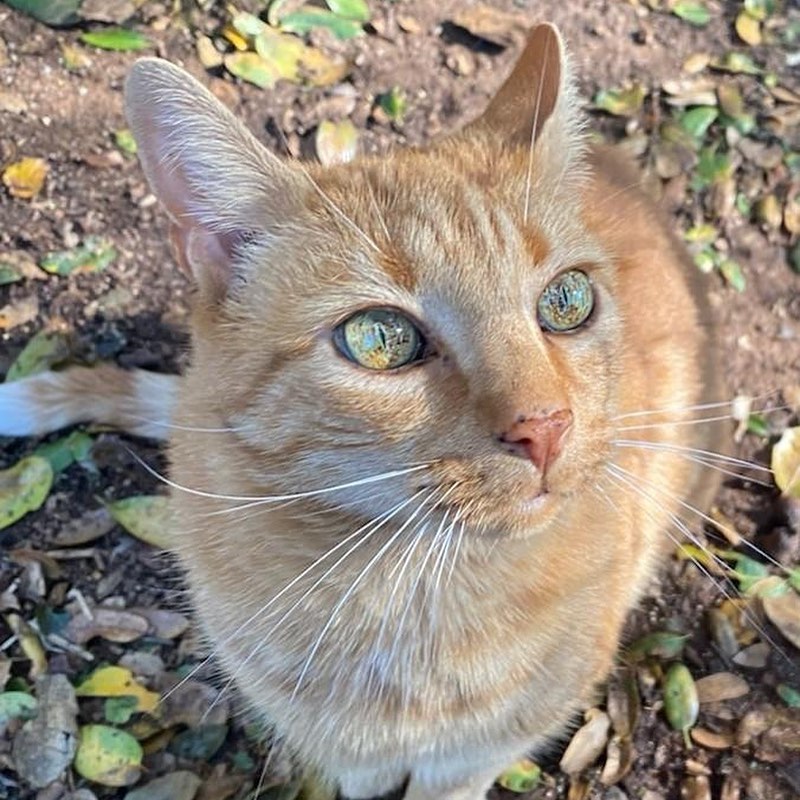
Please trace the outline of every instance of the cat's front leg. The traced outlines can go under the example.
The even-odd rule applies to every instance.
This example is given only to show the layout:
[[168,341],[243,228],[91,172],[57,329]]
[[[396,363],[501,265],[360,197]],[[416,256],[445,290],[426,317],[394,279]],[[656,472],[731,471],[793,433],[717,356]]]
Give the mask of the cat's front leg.
[[403,800],[485,800],[487,792],[493,784],[498,774],[502,771],[502,767],[500,767],[464,778],[448,785],[432,785],[412,776]]

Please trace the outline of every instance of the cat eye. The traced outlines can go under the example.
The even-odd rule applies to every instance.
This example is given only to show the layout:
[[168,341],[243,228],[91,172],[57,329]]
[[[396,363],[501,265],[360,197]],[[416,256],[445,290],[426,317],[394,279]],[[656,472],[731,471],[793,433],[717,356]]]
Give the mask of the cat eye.
[[579,270],[570,270],[559,275],[546,286],[539,299],[537,307],[538,319],[542,328],[550,332],[559,333],[572,331],[578,328],[588,320],[594,307],[594,291],[590,280],[586,274]]
[[355,313],[338,326],[334,332],[334,343],[344,356],[355,363],[368,369],[385,371],[401,367],[421,359],[425,350],[425,340],[415,323],[405,315],[397,310],[385,308],[373,308]]

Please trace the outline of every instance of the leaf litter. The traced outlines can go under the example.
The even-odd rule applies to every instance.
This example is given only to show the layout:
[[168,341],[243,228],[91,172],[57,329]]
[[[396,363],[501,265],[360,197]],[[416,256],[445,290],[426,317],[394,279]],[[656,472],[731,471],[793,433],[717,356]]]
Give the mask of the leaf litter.
[[[747,260],[735,251],[730,232],[738,225],[760,222],[774,241],[787,248],[787,264],[791,264],[791,236],[796,236],[794,198],[789,191],[792,159],[791,126],[797,103],[791,88],[767,85],[768,76],[761,51],[741,52],[742,41],[732,41],[733,51],[695,54],[683,75],[674,77],[677,82],[691,76],[697,79],[694,84],[683,83],[672,95],[665,86],[643,84],[629,97],[619,96],[634,85],[608,89],[610,102],[621,122],[646,133],[645,145],[639,156],[651,165],[658,159],[662,169],[655,171],[667,187],[687,178],[681,222],[686,233],[705,224],[709,230],[689,245],[697,247],[696,258],[736,288],[747,289]],[[636,657],[623,667],[630,678],[625,691],[609,688],[607,713],[612,727],[606,732],[605,760],[600,768],[600,750],[593,765],[574,777],[571,797],[588,797],[590,781],[602,779],[603,785],[617,788],[641,742],[634,737],[638,718],[654,713],[666,719],[661,703],[662,680],[676,660],[684,659],[688,641],[689,658],[695,658],[691,633],[662,631],[662,637],[639,648]],[[260,70],[265,62],[270,66],[260,79],[265,87],[284,81],[301,85],[313,85],[313,70],[305,71],[295,54],[308,52],[291,44],[285,48],[284,66],[275,67],[265,36],[260,54],[255,44],[259,32],[241,33],[231,26],[225,35],[221,26],[206,26],[197,32],[198,53],[203,47],[206,68],[224,74],[224,59],[233,52],[257,56]],[[718,731],[719,722],[702,706],[698,722],[689,731],[695,746],[718,751],[729,747],[733,738],[740,747],[759,747],[771,725],[781,725],[782,717],[753,715],[745,720],[729,719],[727,728]],[[774,650],[741,620],[743,606],[722,606],[718,610],[720,641],[727,641],[733,663],[755,671],[768,668]],[[349,57],[338,61],[339,50],[328,45],[337,33],[325,25],[310,26],[300,35],[292,34],[280,24],[281,19],[304,9],[302,3],[273,3],[266,11],[270,32],[318,50],[340,64],[348,61],[348,69],[332,83],[345,79],[350,69]],[[197,692],[196,713],[189,713],[181,722],[174,712],[158,722],[147,721],[156,753],[163,752],[155,742],[172,742],[183,724],[191,729],[208,727],[202,720],[203,713],[216,696],[216,690],[204,683],[188,682],[205,688]],[[95,517],[79,518],[71,532],[64,526],[66,541],[52,540],[59,547],[76,548],[105,536],[121,537],[119,529],[114,529],[106,506],[102,506]],[[716,3],[658,3],[654,0],[646,5],[659,8],[654,13],[668,12],[686,26],[711,26],[722,12]],[[123,703],[105,706],[111,717],[91,717],[81,710],[81,722],[105,721],[112,730],[141,725],[142,712],[129,708]],[[16,626],[28,652],[37,658],[39,672],[46,672],[51,654],[41,648],[42,639],[27,621],[33,621],[33,616],[17,615]],[[116,607],[108,609],[137,617],[147,624],[146,632],[128,641],[114,645],[127,656],[142,654],[155,630],[142,609]],[[521,771],[522,776],[505,784],[511,789],[530,791],[535,786],[553,788],[555,779],[543,768],[530,762]],[[764,4],[763,11],[750,12],[759,4],[739,3],[728,21],[733,26],[744,8],[759,24],[759,30],[766,43],[774,35],[776,10]],[[513,19],[501,20],[498,32],[492,33],[485,25],[482,33],[476,20],[469,21],[475,36],[500,47],[510,47],[518,34]],[[765,577],[745,561],[730,561],[729,570],[720,569],[741,588],[756,587]],[[136,791],[148,798],[147,791],[162,792],[161,785],[171,786],[169,776],[177,774],[168,770],[159,777],[141,775]],[[81,470],[69,444],[58,442],[52,457],[65,464],[63,470]],[[162,663],[142,683],[155,691],[170,684]],[[704,776],[689,772],[683,781],[690,796],[702,796]],[[798,690],[785,682],[775,692],[775,699],[788,707],[780,692],[791,699]],[[786,159],[775,162],[765,158],[768,148],[777,145]],[[218,737],[227,720],[212,722],[211,732]],[[772,444],[783,428],[773,427],[764,440]],[[84,558],[94,558],[105,549],[88,548]],[[750,600],[751,607],[760,608],[766,598],[758,596]],[[89,639],[93,649],[106,640],[96,635]],[[219,786],[235,776],[226,773],[224,764]],[[198,764],[192,765],[209,781],[211,774]],[[723,195],[734,185],[733,205]],[[93,699],[81,699],[81,708],[92,708]],[[737,776],[725,779],[725,785],[736,787]],[[228,26],[238,11],[225,12]],[[46,579],[48,593],[56,589],[53,580]],[[190,795],[196,779],[186,778]],[[776,225],[775,203],[780,213],[780,222]],[[132,624],[136,631],[143,628],[141,621]],[[97,614],[98,606],[90,604],[90,611]],[[642,685],[641,694],[629,688]],[[133,681],[143,680],[132,670]],[[535,776],[530,783],[524,783],[527,775]],[[398,95],[405,95],[404,87],[398,87]],[[356,35],[363,36],[363,22]],[[113,699],[126,701],[123,694]],[[379,102],[376,107],[387,114]],[[180,689],[175,696],[185,697]],[[105,57],[96,52],[92,58]],[[729,711],[732,718],[740,712]],[[178,787],[182,778],[174,778]],[[317,134],[324,127],[318,123]],[[88,69],[85,63],[77,69]]]

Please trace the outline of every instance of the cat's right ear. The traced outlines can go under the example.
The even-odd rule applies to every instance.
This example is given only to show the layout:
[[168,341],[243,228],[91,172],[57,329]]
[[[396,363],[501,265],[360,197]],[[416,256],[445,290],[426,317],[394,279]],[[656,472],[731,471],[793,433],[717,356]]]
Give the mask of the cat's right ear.
[[125,83],[125,114],[137,143],[139,158],[148,181],[170,216],[171,236],[179,263],[196,281],[202,293],[210,299],[222,299],[234,278],[241,247],[249,239],[269,233],[300,213],[308,187],[302,173],[271,154],[216,98],[186,72],[162,59],[146,58],[135,63]]
[[584,147],[583,122],[580,112],[580,106],[568,56],[563,40],[556,27],[550,24],[540,24],[531,30],[523,50],[509,76],[499,89],[482,115],[465,129],[489,134],[492,140],[533,149],[542,155],[540,161],[556,174],[563,175],[580,160]]

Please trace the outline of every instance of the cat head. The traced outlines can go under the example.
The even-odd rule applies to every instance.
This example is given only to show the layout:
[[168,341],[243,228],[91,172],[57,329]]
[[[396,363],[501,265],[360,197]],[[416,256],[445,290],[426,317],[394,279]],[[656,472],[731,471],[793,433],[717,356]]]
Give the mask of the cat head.
[[254,491],[284,493],[345,486],[318,498],[321,503],[372,516],[436,507],[487,532],[535,530],[569,506],[569,498],[591,482],[606,449],[617,396],[612,388],[624,369],[619,353],[626,330],[617,297],[618,271],[587,212],[584,190],[587,174],[583,129],[563,42],[554,27],[543,24],[532,31],[520,60],[483,115],[460,132],[424,149],[410,149],[328,168],[279,160],[198,83],[168,62],[148,58],[135,64],[126,86],[126,110],[147,178],[168,212],[179,262],[197,284],[193,364],[182,403],[183,423],[232,427],[226,447],[197,441],[197,462],[208,462],[203,479],[217,485],[233,473]]

